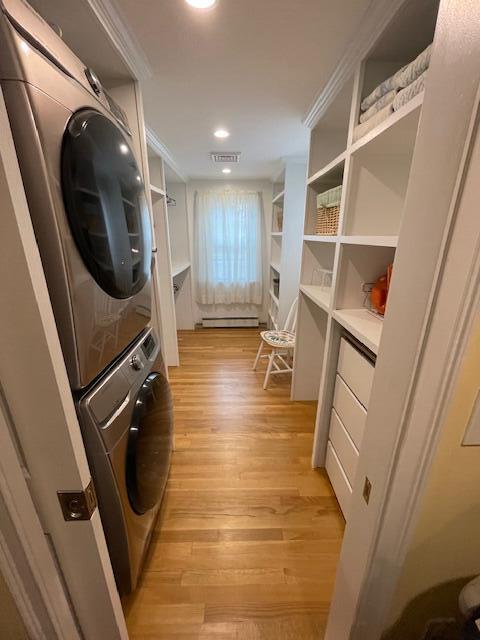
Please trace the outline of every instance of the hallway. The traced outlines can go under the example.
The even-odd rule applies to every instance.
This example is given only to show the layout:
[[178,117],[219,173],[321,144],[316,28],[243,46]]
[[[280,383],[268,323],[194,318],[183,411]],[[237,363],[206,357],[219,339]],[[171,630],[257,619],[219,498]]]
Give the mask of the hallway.
[[180,332],[180,367],[169,370],[175,405],[176,446],[164,503],[140,585],[135,595],[124,603],[131,640],[150,639],[320,640],[323,633],[345,524],[325,473],[310,469],[315,403],[290,403],[288,377],[274,377],[268,392],[262,389],[265,362],[256,374],[251,369],[258,343],[258,329],[209,329]]

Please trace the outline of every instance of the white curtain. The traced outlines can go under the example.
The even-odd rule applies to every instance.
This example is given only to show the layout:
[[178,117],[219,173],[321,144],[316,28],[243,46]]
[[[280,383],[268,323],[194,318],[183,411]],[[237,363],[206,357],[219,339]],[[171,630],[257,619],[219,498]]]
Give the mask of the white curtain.
[[261,194],[252,192],[232,191],[217,192],[207,191],[195,193],[195,249],[196,299],[199,304],[262,304],[262,217]]

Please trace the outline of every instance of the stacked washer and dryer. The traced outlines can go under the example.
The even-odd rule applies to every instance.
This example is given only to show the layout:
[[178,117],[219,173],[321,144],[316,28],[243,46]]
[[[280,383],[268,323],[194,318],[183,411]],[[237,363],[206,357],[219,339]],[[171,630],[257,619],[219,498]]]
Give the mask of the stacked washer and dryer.
[[22,0],[0,0],[0,82],[7,108],[30,212],[52,303],[65,362],[78,413],[118,589],[122,595],[134,590],[167,480],[173,437],[172,400],[157,337],[149,326],[151,306],[152,231],[143,181],[129,143],[131,136],[125,114],[104,91],[93,70],[87,69],[50,27]]

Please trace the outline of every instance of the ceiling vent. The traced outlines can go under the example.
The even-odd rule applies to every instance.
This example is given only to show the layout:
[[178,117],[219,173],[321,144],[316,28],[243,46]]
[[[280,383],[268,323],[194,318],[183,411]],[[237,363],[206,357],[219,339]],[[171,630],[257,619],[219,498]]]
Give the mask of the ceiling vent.
[[211,158],[214,163],[236,163],[240,162],[240,158],[241,152],[211,152],[210,155]]

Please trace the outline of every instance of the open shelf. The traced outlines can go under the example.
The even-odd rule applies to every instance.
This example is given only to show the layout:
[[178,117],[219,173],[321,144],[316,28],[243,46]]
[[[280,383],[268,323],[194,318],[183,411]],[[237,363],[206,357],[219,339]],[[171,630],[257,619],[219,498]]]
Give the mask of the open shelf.
[[365,309],[343,309],[332,311],[333,318],[363,344],[375,354],[378,353],[383,327],[383,320],[375,316]]
[[180,264],[176,265],[172,264],[172,278],[174,278],[181,274],[185,271],[191,267],[190,263],[182,263],[184,264]]
[[337,186],[342,185],[345,165],[345,154],[344,153],[310,179],[307,185],[305,225],[304,230],[305,236],[314,236],[317,216],[317,195]]
[[424,96],[424,91],[415,97],[402,107],[393,113],[374,128],[358,140],[352,144],[351,153],[356,153],[363,148],[368,148],[372,147],[376,153],[391,153],[393,148],[397,153],[403,149],[411,148],[415,140],[419,117]]
[[337,236],[329,235],[304,235],[304,241],[307,242],[333,243],[337,243]]
[[[397,236],[399,232],[415,143],[421,104],[421,95],[415,98],[405,107],[394,114],[371,133],[374,137],[366,141],[362,139],[352,147],[349,175],[349,187],[346,193],[345,211],[343,230],[345,236],[379,237],[378,241],[371,244],[385,244],[385,236]],[[391,119],[392,124],[384,128]],[[399,117],[404,108],[404,115]]]
[[281,239],[283,234],[283,232],[279,231],[272,231],[271,234],[272,237],[279,238]]
[[154,185],[150,184],[150,188],[152,199],[153,200],[155,201],[162,198],[166,197],[166,191],[163,189]]
[[391,247],[396,247],[398,242],[398,236],[371,236],[344,235],[340,237],[340,243],[348,245],[380,246]]
[[308,178],[307,183],[309,185],[321,184],[323,183],[328,185],[335,181],[331,176],[342,175],[344,172],[337,169],[344,163],[346,154],[344,150],[343,152],[337,156],[337,157]]
[[311,134],[308,175],[314,177],[331,163],[338,161],[338,157],[347,149],[347,140],[353,88],[353,75],[343,86],[313,129]]
[[325,288],[317,285],[300,285],[300,291],[305,295],[312,301],[328,313],[330,306],[331,294],[331,290]]
[[303,252],[301,278],[301,284],[314,287],[318,285],[323,285],[323,282],[318,280],[322,273],[320,270],[327,271],[333,271],[336,245],[334,243],[304,242]]
[[352,244],[342,245],[338,268],[336,284],[336,309],[342,309],[363,308],[367,295],[363,289],[363,285],[376,282],[378,278],[386,273],[388,265],[394,262],[396,248],[387,246],[376,246]]
[[272,204],[274,204],[278,205],[283,204],[284,196],[284,190],[283,190],[275,196],[272,201]]

